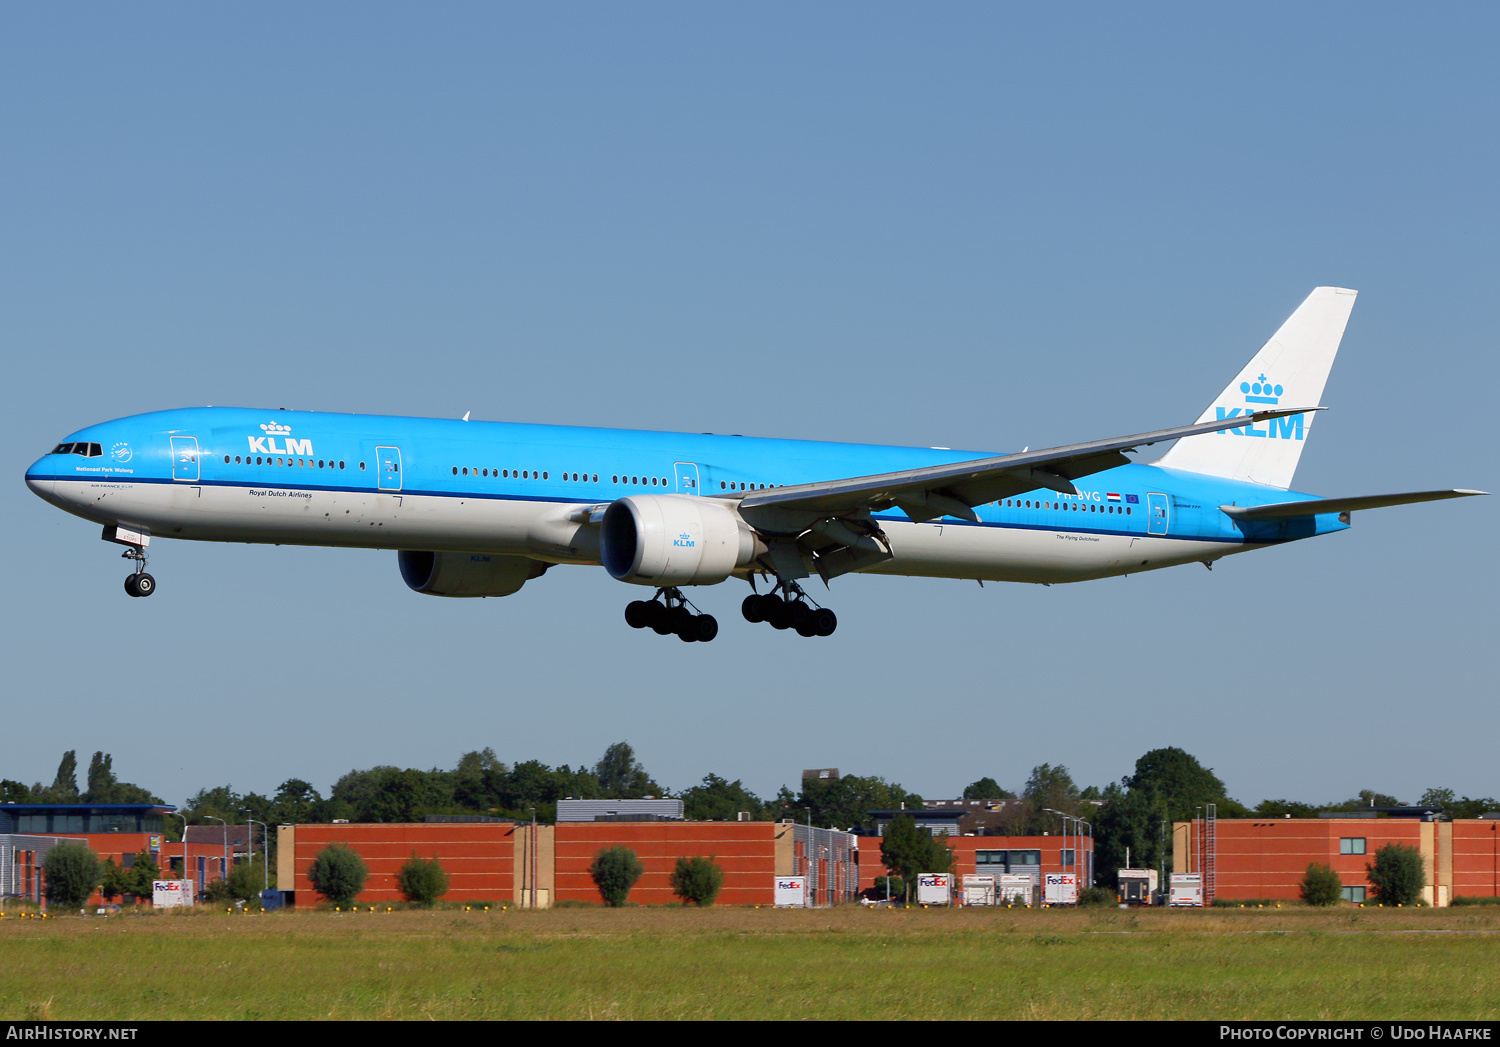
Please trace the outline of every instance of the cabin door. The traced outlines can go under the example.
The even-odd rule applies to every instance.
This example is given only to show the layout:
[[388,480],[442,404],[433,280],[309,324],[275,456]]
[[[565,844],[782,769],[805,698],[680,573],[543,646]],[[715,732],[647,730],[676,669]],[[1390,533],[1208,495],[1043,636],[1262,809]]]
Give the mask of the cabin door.
[[674,464],[676,479],[676,491],[680,494],[697,495],[701,493],[699,487],[699,473],[698,466],[694,463],[679,462]]
[[1148,534],[1164,536],[1168,533],[1169,521],[1169,504],[1167,495],[1159,493],[1148,493],[1147,497],[1148,505]]
[[401,453],[399,447],[387,446],[378,446],[376,450],[376,461],[378,477],[378,490],[396,492],[402,490],[401,461]]

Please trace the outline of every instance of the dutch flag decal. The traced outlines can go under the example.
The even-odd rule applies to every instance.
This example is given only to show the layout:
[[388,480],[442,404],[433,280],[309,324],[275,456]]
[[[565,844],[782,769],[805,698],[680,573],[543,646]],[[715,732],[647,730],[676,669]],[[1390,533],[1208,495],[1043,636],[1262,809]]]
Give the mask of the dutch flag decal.
[[1107,501],[1114,503],[1119,503],[1121,500],[1121,494],[1110,492],[1106,494]]

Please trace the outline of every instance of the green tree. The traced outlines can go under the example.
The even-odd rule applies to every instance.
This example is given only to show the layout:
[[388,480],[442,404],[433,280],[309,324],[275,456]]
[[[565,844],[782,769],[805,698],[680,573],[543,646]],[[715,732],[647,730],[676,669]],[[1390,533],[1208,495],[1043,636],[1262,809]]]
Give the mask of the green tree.
[[107,798],[116,779],[112,769],[112,756],[96,751],[93,755],[87,777],[88,787],[84,798],[85,802],[109,802]]
[[1128,790],[1112,782],[1104,791],[1104,803],[1094,818],[1095,873],[1097,881],[1113,887],[1118,869],[1127,867],[1152,869],[1160,867],[1164,846],[1169,846],[1163,838],[1162,824],[1166,816],[1166,801],[1152,790]]
[[203,890],[202,895],[205,902],[217,905],[226,905],[236,900],[236,896],[230,879],[221,877],[210,881]]
[[282,782],[272,800],[270,817],[264,820],[270,825],[287,824],[300,824],[319,820],[319,811],[324,802],[317,790],[306,781],[294,778]]
[[962,793],[961,799],[1012,799],[1015,794],[1003,788],[991,777],[984,777],[966,786]]
[[617,907],[624,905],[632,888],[644,872],[644,867],[634,851],[624,846],[615,846],[597,851],[590,869],[590,874],[596,886],[608,906]]
[[448,772],[402,769],[392,766],[378,766],[364,771],[352,771],[341,778],[332,789],[331,801],[348,805],[350,819],[354,821],[392,823],[419,821],[425,814],[447,810],[453,806],[452,778]]
[[594,773],[605,796],[611,798],[637,798],[647,795],[661,795],[662,791],[636,759],[632,747],[626,742],[622,741],[609,746],[604,755],[594,769]]
[[1167,818],[1174,821],[1191,819],[1198,813],[1196,809],[1211,803],[1217,804],[1219,816],[1236,817],[1250,812],[1228,797],[1224,783],[1209,769],[1202,766],[1195,757],[1174,746],[1150,751],[1137,760],[1134,773],[1125,779],[1124,784],[1131,790],[1149,790],[1163,799]]
[[122,870],[120,882],[123,892],[132,896],[136,899],[152,899],[154,892],[154,880],[161,878],[160,867],[148,849],[143,849],[134,856],[131,866],[127,869]]
[[363,888],[368,876],[368,868],[360,855],[343,843],[333,843],[319,852],[309,868],[308,877],[315,890],[333,904],[342,908],[350,905]]
[[44,859],[45,893],[49,905],[65,909],[82,908],[103,878],[104,867],[96,854],[83,843],[65,842],[52,847]]
[[1257,804],[1252,813],[1259,818],[1310,818],[1317,817],[1318,809],[1315,805],[1284,799],[1266,799]]
[[1338,874],[1329,865],[1317,863],[1309,863],[1300,885],[1300,896],[1307,904],[1315,906],[1331,906],[1340,901],[1342,896],[1342,882]]
[[448,891],[450,878],[435,855],[431,860],[423,860],[414,851],[411,857],[401,868],[397,878],[399,889],[406,901],[430,906]]
[[913,816],[902,814],[886,824],[881,839],[881,859],[888,871],[900,877],[906,889],[906,900],[910,901],[910,895],[919,874],[949,872],[952,867],[952,853],[943,841],[933,835],[929,830],[918,827]]
[[739,812],[749,812],[753,820],[760,820],[766,805],[752,793],[745,789],[739,779],[731,783],[711,772],[703,778],[702,783],[687,790],[681,795],[684,805],[685,818],[695,821],[732,821],[737,819]]
[[1104,801],[1093,818],[1095,832],[1095,876],[1100,882],[1113,885],[1117,869],[1124,868],[1127,858],[1134,868],[1158,868],[1164,855],[1163,822],[1187,820],[1199,815],[1208,803],[1216,804],[1220,817],[1243,817],[1251,812],[1226,795],[1224,783],[1190,754],[1173,746],[1145,752],[1136,762],[1133,773],[1106,788],[1099,797]]
[[76,803],[79,799],[79,792],[77,784],[77,770],[76,751],[70,749],[62,757],[52,785],[44,789],[38,784],[34,792],[39,794],[39,803]]
[[19,781],[5,779],[0,781],[0,803],[32,803],[36,801],[32,790]]
[[[232,866],[225,885],[230,896],[241,901],[252,902],[259,897],[267,882],[265,857],[258,853],[253,861],[240,862]],[[270,879],[273,884],[275,880],[273,875]]]
[[803,780],[800,794],[794,795],[784,787],[773,806],[781,816],[803,821],[807,810],[811,808],[812,824],[819,826],[843,828],[874,826],[869,811],[880,810],[921,809],[924,805],[921,797],[881,778],[847,775],[838,779],[822,780],[811,778]]
[[1348,811],[1375,808],[1385,808],[1402,806],[1395,796],[1367,789],[1361,790],[1356,797],[1326,805],[1321,809],[1331,811]]
[[1079,792],[1066,766],[1043,764],[1034,767],[1023,789],[1019,804],[1007,805],[1002,815],[998,831],[1001,835],[1036,835],[1057,830],[1059,826],[1056,814],[1047,813],[1049,809],[1072,814],[1078,813]]
[[[909,896],[909,886],[901,876],[878,876],[874,878],[873,891],[874,900],[884,900],[888,898],[892,900],[905,899]],[[909,885],[914,888],[915,884]]]
[[699,907],[712,905],[723,886],[724,872],[711,857],[680,857],[670,878],[670,884],[674,892],[685,904],[690,902]]
[[212,819],[220,819],[231,824],[235,823],[244,805],[243,798],[229,785],[216,787],[201,789],[187,800],[183,812],[189,823],[198,825],[205,824]]
[[115,862],[111,856],[102,860],[100,894],[107,902],[111,902],[125,893],[124,880],[124,871]]
[[455,802],[463,809],[477,811],[490,809],[498,805],[497,779],[504,776],[508,771],[507,765],[500,761],[492,748],[487,747],[481,751],[472,751],[462,755],[453,774],[453,789]]
[[1453,790],[1445,788],[1428,789],[1419,800],[1418,805],[1442,812],[1443,817],[1448,820],[1477,818],[1486,813],[1500,810],[1500,802],[1493,798],[1472,799],[1466,796],[1461,798],[1457,797]]
[[1424,865],[1418,848],[1391,842],[1377,850],[1371,863],[1367,865],[1367,876],[1374,888],[1376,899],[1383,905],[1411,905],[1417,902],[1426,883]]

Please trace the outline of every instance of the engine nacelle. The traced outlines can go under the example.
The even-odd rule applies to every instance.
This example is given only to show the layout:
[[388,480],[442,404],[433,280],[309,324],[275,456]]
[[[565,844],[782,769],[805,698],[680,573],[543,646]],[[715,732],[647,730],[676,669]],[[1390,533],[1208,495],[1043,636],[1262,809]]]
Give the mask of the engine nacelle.
[[497,597],[510,595],[519,590],[527,580],[539,577],[547,570],[548,564],[522,556],[477,553],[414,551],[403,550],[398,552],[398,562],[403,580],[412,589],[420,593],[449,597]]
[[623,496],[607,506],[601,526],[600,560],[612,577],[620,581],[653,586],[712,584],[725,580],[735,568],[747,566],[762,549],[754,532],[730,505],[708,498],[678,495]]

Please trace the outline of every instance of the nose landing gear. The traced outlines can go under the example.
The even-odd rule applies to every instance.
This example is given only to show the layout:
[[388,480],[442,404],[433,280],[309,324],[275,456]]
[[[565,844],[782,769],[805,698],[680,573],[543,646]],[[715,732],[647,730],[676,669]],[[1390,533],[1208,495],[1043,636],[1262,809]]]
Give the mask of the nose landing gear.
[[142,528],[128,528],[122,525],[104,525],[101,536],[104,541],[126,546],[121,557],[135,562],[134,571],[124,581],[124,589],[130,597],[148,597],[156,591],[155,579],[145,571],[147,556],[146,548],[150,541],[150,532]]
[[136,570],[125,578],[124,585],[125,591],[132,597],[148,597],[157,590],[154,577],[145,571],[147,556],[144,548],[139,546],[131,546],[122,553],[122,558],[136,561]]
[[[803,637],[830,636],[837,628],[837,617],[832,610],[812,604],[807,595],[795,581],[779,581],[772,592],[764,595],[753,593],[745,598],[741,607],[743,617],[751,623],[764,622],[779,630],[792,629]],[[785,595],[779,595],[775,589],[779,589]]]
[[149,595],[156,590],[156,579],[145,572],[145,546],[131,546],[119,555],[135,561],[135,573],[124,575],[124,590],[131,595]]
[[718,634],[718,622],[711,614],[696,613],[678,588],[669,587],[658,590],[655,598],[647,601],[632,601],[625,609],[626,622],[633,628],[649,628],[661,635],[676,634],[683,642],[711,642]]

